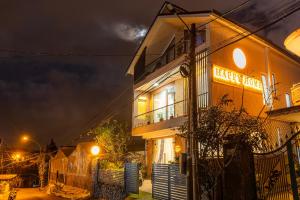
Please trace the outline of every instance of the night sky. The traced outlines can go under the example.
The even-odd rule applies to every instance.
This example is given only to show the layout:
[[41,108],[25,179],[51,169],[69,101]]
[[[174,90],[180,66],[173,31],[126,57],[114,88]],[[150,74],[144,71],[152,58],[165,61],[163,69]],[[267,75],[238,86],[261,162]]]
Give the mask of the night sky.
[[[119,110],[120,119],[130,119],[131,108],[128,103],[132,97],[129,89],[107,112],[107,105],[116,97],[130,86],[133,78],[125,76],[126,69],[145,32],[149,26],[163,3],[163,1],[153,0],[111,0],[107,1],[99,0],[60,0],[20,1],[6,0],[0,2],[0,128],[0,135],[9,145],[16,145],[20,135],[23,131],[29,132],[34,138],[42,143],[47,143],[52,137],[59,145],[66,144],[71,144],[79,134],[102,119],[109,113]],[[247,6],[228,17],[241,23],[253,29],[267,22],[285,5],[294,0],[253,0]],[[191,11],[213,9],[223,12],[243,2],[236,0],[212,0],[208,1],[200,0],[180,0],[171,2]],[[300,26],[300,13],[296,13],[261,34],[281,46],[284,38],[289,33]],[[70,53],[74,56],[61,56]]]

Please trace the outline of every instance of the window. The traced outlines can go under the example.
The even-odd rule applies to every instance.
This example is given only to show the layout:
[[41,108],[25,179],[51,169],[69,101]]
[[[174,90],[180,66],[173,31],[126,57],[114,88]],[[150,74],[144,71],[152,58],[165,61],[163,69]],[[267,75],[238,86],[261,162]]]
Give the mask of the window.
[[154,162],[157,163],[164,164],[168,164],[173,161],[174,161],[175,156],[174,145],[174,139],[172,138],[162,138],[164,139],[159,139],[155,140],[155,147],[153,157]]
[[268,82],[267,77],[266,75],[262,75],[262,79],[263,95],[263,101],[264,105],[266,105],[270,107],[272,106],[272,94],[269,87],[268,86]]
[[277,127],[276,129],[277,135],[277,143],[280,147],[281,145],[281,137],[280,128]]
[[156,94],[154,94],[153,101],[154,119],[154,123],[164,120],[169,119],[175,116],[175,110],[174,106],[175,100],[175,90],[174,86],[171,85],[166,87],[163,90]]
[[290,96],[287,92],[285,95],[286,105],[287,107],[291,107],[291,101]]
[[138,114],[138,119],[146,119],[146,115],[145,114],[147,111],[147,98],[145,97],[139,97],[137,102],[137,106],[138,107],[137,109],[138,111],[137,116]]
[[277,95],[276,85],[277,83],[276,84],[275,74],[272,74],[272,88],[275,98]]
[[196,46],[198,46],[204,43],[205,43],[206,37],[206,31],[204,28],[203,30],[199,30],[196,36]]

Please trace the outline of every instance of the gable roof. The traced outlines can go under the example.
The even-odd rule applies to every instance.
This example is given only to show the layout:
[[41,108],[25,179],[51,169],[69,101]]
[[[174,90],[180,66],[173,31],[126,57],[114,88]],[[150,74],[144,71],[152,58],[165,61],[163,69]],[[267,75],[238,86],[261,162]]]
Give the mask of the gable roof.
[[74,146],[66,146],[62,147],[58,150],[60,151],[67,157],[74,151],[76,147]]
[[[158,23],[160,18],[163,17],[167,17],[176,18],[176,16],[169,11],[166,9],[168,9],[166,5],[171,4],[176,11],[180,14],[181,18],[194,17],[202,17],[206,16],[208,17],[213,16],[224,22],[233,26],[247,32],[253,32],[248,28],[244,26],[239,23],[224,17],[223,17],[221,13],[215,10],[194,11],[190,12],[189,12],[182,8],[166,1],[162,6],[158,13],[155,17],[146,34],[136,51],[126,71],[127,74],[133,74],[134,67],[138,60],[141,55],[141,51],[144,49],[146,40],[147,40],[152,33],[152,30],[154,26]],[[300,64],[300,59],[286,50],[270,41],[270,40],[256,34],[252,34],[251,37],[255,37],[256,38],[267,45],[278,51],[290,59],[299,64]]]

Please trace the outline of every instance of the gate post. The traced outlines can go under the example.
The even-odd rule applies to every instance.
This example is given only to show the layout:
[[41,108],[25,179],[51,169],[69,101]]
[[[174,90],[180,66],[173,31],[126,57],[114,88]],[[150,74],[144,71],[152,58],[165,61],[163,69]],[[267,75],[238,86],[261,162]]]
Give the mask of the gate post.
[[290,174],[291,186],[293,195],[293,199],[295,200],[299,200],[298,189],[295,170],[295,165],[293,155],[293,150],[292,145],[290,140],[289,142],[288,140],[287,145],[288,161]]
[[239,136],[234,135],[230,135],[225,139],[227,140],[223,147],[224,153],[224,163],[228,164],[224,171],[224,192],[223,194],[224,200],[233,200],[237,199],[242,200],[253,200],[257,199],[256,186],[255,174],[254,167],[254,158],[253,153],[250,146],[242,142]]
[[92,171],[91,184],[91,197],[94,198],[94,199],[99,197],[100,196],[99,181],[98,182],[99,174],[99,160],[97,158],[93,158],[91,162]]

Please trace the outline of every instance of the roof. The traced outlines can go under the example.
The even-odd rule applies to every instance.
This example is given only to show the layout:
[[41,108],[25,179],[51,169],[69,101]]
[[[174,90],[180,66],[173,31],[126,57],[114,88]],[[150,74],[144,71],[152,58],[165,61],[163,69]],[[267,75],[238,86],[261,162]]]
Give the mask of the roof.
[[[151,31],[154,25],[156,24],[160,17],[169,17],[176,18],[176,16],[175,15],[171,13],[166,11],[168,3],[169,5],[170,3],[179,14],[180,12],[180,17],[184,19],[184,18],[189,17],[195,17],[214,16],[218,18],[220,20],[228,22],[235,26],[239,27],[240,29],[244,29],[244,31],[251,32],[253,32],[244,26],[239,23],[224,17],[223,17],[221,13],[215,10],[194,11],[190,12],[189,12],[182,8],[168,2],[165,2],[161,8],[151,24],[147,33],[140,44],[136,51],[136,52],[129,65],[127,68],[126,73],[129,74],[133,74],[133,68],[138,60],[140,56],[144,46],[145,41],[148,39],[149,35],[151,35]],[[252,38],[254,36],[271,47],[277,50],[295,62],[299,64],[300,64],[300,59],[296,56],[290,53],[290,52],[275,44],[271,41],[266,38],[263,37],[256,34],[252,34]]]
[[59,149],[67,158],[73,151],[74,151],[76,147],[74,146],[64,146]]
[[0,179],[1,181],[5,181],[13,179],[17,177],[17,174],[0,174]]
[[276,119],[281,121],[292,122],[300,122],[300,105],[296,106],[295,106],[284,108],[278,109],[266,112],[269,116],[272,119]]
[[287,49],[297,55],[300,56],[300,28],[298,29],[293,32],[285,39],[284,44]]

